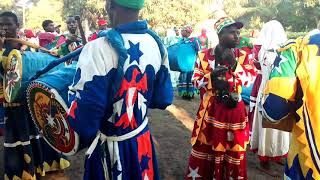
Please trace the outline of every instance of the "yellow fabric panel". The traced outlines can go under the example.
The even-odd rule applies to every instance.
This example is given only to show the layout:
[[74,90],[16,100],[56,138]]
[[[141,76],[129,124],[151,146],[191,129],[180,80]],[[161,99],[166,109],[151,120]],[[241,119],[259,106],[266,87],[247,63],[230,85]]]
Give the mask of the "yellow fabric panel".
[[247,54],[247,52],[243,50],[240,50],[240,51],[242,54],[238,59],[239,64],[243,64],[246,58]]
[[[302,49],[300,59],[300,63],[296,71],[304,94],[303,101],[309,116],[307,117],[310,122],[312,133],[314,134],[315,142],[318,150],[320,150],[320,133],[319,129],[320,125],[320,109],[319,111],[320,103],[319,97],[320,95],[320,58],[318,55],[319,48],[315,45],[307,45]],[[306,147],[300,149],[299,155],[305,155],[304,159],[299,157],[299,160],[304,160],[304,164],[301,164],[304,174],[310,167],[313,171],[313,175],[314,179],[320,179],[320,174],[316,169],[310,156],[311,149],[306,137],[307,133],[306,129],[304,129],[304,135],[297,138],[298,142],[302,144],[306,144]],[[306,120],[302,113],[302,109],[298,114],[300,115],[301,119]]]
[[275,77],[273,78],[267,82],[264,92],[265,95],[271,93],[279,96],[285,99],[289,100],[294,101],[295,96],[296,92],[295,92],[297,85],[297,80],[298,79],[294,78]]
[[236,74],[243,71],[243,68],[240,63],[237,63],[237,66],[234,72],[234,74]]
[[[319,111],[320,103],[320,99],[319,101],[320,93],[320,56],[317,56],[318,51],[318,47],[313,45],[311,47],[310,44],[302,54],[301,58],[302,58],[300,65],[297,70],[297,73],[300,80],[301,85],[303,89],[304,95],[304,102],[306,102],[306,104],[312,124],[315,127],[320,127],[320,109]],[[315,135],[316,137],[320,137],[320,132],[314,130]],[[307,51],[308,49],[308,52],[304,52]]]
[[[288,166],[292,168],[294,158],[298,155],[299,159],[300,166],[304,176],[307,174],[310,168],[313,169],[314,174],[313,172],[314,177],[319,177],[314,179],[320,179],[319,174],[316,173],[316,169],[313,163],[312,159],[310,155],[310,148],[309,148],[307,139],[305,134],[306,130],[305,129],[305,125],[303,119],[301,119],[294,127],[292,133],[290,145],[290,149],[288,155]],[[302,113],[303,107],[301,107],[297,112],[302,118]]]

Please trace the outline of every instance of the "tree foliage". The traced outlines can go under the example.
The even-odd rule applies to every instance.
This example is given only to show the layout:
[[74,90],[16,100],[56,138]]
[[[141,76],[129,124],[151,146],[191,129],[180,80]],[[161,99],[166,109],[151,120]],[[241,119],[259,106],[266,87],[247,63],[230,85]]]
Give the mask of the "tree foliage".
[[317,24],[320,19],[320,5],[318,0],[303,0],[305,1],[297,0],[239,0],[243,3],[239,5],[229,2],[238,0],[232,0],[230,1],[225,1],[225,8],[228,14],[232,15],[233,17],[245,22],[247,28],[255,29],[256,28],[260,28],[266,22],[273,19],[277,19],[285,26],[287,30],[300,32],[303,31],[308,31],[316,27]]
[[64,7],[63,12],[63,13],[65,17],[71,15],[80,15],[85,22],[86,20],[86,26],[92,27],[96,28],[96,23],[98,19],[99,18],[104,17],[106,14],[104,10],[105,2],[105,0],[63,0]]
[[[182,26],[187,24],[194,25],[213,16],[210,16],[211,13],[220,9],[224,9],[228,15],[245,23],[246,28],[253,29],[261,28],[264,23],[270,20],[275,19],[279,20],[289,31],[308,31],[316,27],[317,22],[320,20],[320,7],[319,0],[229,0],[146,0],[145,8],[141,12],[141,19],[147,19],[151,27],[156,30],[162,30],[176,26]],[[64,26],[64,21],[68,15],[81,15],[85,25],[85,30],[97,28],[96,22],[99,17],[107,17],[104,8],[106,0],[29,0],[34,2],[34,6],[26,11],[27,17],[26,23],[29,28],[39,28],[44,19],[51,19]],[[12,10],[17,13],[20,19],[22,19],[22,13],[21,8],[16,6],[17,0],[0,0],[0,12],[6,10]]]
[[158,30],[170,28],[177,26],[178,27],[186,25],[194,25],[208,17],[208,12],[204,10],[202,4],[197,1],[175,0],[146,0],[145,8],[143,9],[141,14],[141,18],[146,19],[150,25],[154,29],[158,29]]
[[63,10],[63,5],[62,1],[54,0],[39,0],[38,2],[34,4],[34,6],[29,9],[28,8],[27,14],[26,12],[28,18],[26,18],[26,26],[24,27],[35,29],[42,29],[42,22],[47,19],[49,19],[53,21],[57,24],[64,26],[63,19],[62,8]]
[[13,8],[15,3],[15,1],[13,0],[1,0],[0,7],[0,11],[2,11],[6,9]]

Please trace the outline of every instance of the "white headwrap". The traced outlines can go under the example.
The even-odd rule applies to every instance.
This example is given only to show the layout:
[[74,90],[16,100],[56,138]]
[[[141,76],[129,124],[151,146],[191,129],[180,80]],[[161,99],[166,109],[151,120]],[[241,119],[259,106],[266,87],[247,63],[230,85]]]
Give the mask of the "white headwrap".
[[[275,53],[268,53],[269,50],[275,50],[279,48],[286,43],[287,40],[287,36],[283,27],[281,23],[275,20],[270,21],[263,25],[263,27],[257,40],[257,45],[262,45],[258,56],[260,63],[265,63],[269,64],[267,65],[272,65],[274,61],[275,57]],[[267,62],[263,62],[267,59]],[[261,64],[261,68],[262,68],[262,64]]]

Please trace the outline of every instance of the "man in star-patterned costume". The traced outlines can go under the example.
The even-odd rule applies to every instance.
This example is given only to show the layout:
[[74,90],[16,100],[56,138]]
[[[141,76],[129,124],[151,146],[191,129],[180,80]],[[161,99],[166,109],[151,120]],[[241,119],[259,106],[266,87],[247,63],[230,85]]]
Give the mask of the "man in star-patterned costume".
[[164,109],[173,102],[173,92],[169,72],[169,64],[166,50],[160,39],[155,33],[148,29],[146,21],[138,21],[139,10],[143,7],[144,0],[109,0],[106,8],[110,17],[113,28],[101,37],[88,43],[83,49],[80,55],[76,74],[74,78],[74,82],[69,91],[69,100],[72,102],[68,117],[70,124],[79,135],[81,146],[90,146],[87,153],[84,179],[125,179],[145,180],[159,179],[157,163],[151,135],[148,126],[148,119],[147,114],[148,108],[155,108]]
[[[244,25],[229,18],[225,17],[217,21],[215,27],[219,35],[219,45],[214,49],[209,49],[199,54],[200,61],[196,63],[195,71],[193,77],[193,84],[199,89],[201,101],[191,139],[192,147],[188,168],[185,179],[214,179],[218,180],[231,179],[247,179],[246,166],[246,147],[249,139],[248,122],[247,114],[244,103],[241,98],[241,86],[248,86],[253,83],[255,72],[254,66],[249,61],[248,54],[244,51],[235,48],[239,40],[239,30]],[[231,107],[229,103],[224,103],[220,98],[220,92],[224,92],[226,95],[236,97],[233,102],[235,106]],[[220,88],[223,83],[225,88]],[[218,51],[220,55],[218,59]]]

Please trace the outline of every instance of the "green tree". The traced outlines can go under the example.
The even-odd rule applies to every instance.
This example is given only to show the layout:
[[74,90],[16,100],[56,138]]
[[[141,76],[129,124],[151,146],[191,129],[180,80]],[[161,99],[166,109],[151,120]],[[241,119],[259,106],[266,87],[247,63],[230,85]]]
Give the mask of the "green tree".
[[275,19],[279,20],[284,26],[287,30],[300,32],[304,31],[308,31],[316,27],[316,25],[320,18],[320,8],[318,0],[303,0],[305,1],[297,0],[229,0],[225,2],[225,9],[228,14],[237,19],[245,23],[246,27],[250,29],[260,28],[266,22],[270,20]]
[[15,1],[13,0],[1,0],[0,7],[0,12],[8,10],[13,8],[15,3]]
[[64,17],[66,17],[70,15],[74,16],[75,15],[80,15],[84,25],[85,25],[85,29],[93,28],[97,28],[97,24],[96,23],[98,19],[99,18],[103,18],[107,15],[104,9],[106,0],[63,0],[64,7],[63,10]]
[[60,0],[40,0],[31,8],[27,11],[26,26],[28,28],[36,29],[38,28],[42,29],[42,22],[47,19],[49,19],[53,21],[57,24],[59,24],[64,25],[63,20],[63,16],[62,12],[63,6],[63,2]]
[[163,30],[169,28],[183,26],[188,24],[190,25],[194,25],[208,17],[208,12],[204,10],[204,9],[200,1],[173,0],[147,0],[144,8],[141,14],[141,18],[146,19],[151,27],[151,28],[156,29],[161,29]]

